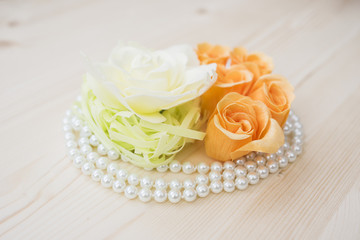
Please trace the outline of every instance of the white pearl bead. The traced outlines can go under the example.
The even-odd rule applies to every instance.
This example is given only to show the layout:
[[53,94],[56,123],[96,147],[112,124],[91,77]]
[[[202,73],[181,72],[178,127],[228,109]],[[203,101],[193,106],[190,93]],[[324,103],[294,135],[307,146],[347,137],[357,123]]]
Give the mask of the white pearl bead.
[[283,156],[279,156],[277,159],[277,160],[279,164],[280,169],[281,168],[285,168],[288,164],[288,160],[287,158]]
[[271,160],[275,160],[276,156],[275,154],[271,153],[267,153],[266,152],[265,157],[267,161]]
[[85,175],[91,175],[91,174],[94,169],[94,165],[91,163],[87,162],[83,164],[81,169],[82,171]]
[[126,197],[130,199],[133,199],[137,197],[138,190],[136,186],[132,185],[130,185],[126,187],[124,192]]
[[149,202],[151,199],[152,195],[151,190],[148,189],[148,188],[144,188],[140,190],[138,194],[139,199],[143,202]]
[[77,147],[77,143],[73,140],[68,140],[66,143],[66,147],[69,148],[76,148]]
[[185,162],[184,164],[183,162],[182,169],[185,174],[192,174],[195,170],[194,165],[190,162]]
[[82,138],[79,138],[78,143],[80,147],[85,145],[89,145],[89,143],[90,143],[88,138],[84,137],[80,137]]
[[99,157],[96,161],[96,167],[102,169],[106,169],[109,163],[110,162],[108,158],[104,157]]
[[291,150],[287,150],[285,153],[285,155],[288,159],[289,162],[294,162],[296,159],[296,154]]
[[73,131],[72,130],[72,127],[70,125],[66,124],[64,125],[63,126],[63,131],[68,133],[69,132]]
[[200,164],[199,162],[197,169],[200,174],[204,174],[208,173],[209,169],[210,169],[209,165],[203,162],[201,162]]
[[254,160],[255,161],[257,165],[265,165],[266,163],[266,159],[262,156],[259,155],[255,157]]
[[247,172],[247,169],[243,166],[239,165],[241,166],[237,166],[234,170],[235,174],[237,177],[242,176],[246,176]]
[[73,149],[69,149],[68,154],[69,158],[72,159],[73,159],[80,154],[80,151],[76,148],[71,148]]
[[235,172],[232,170],[225,170],[222,175],[224,180],[234,180],[235,178]]
[[249,181],[249,183],[253,185],[254,184],[258,183],[259,181],[259,174],[256,172],[249,172],[247,175],[247,177]]
[[302,129],[303,127],[301,123],[299,122],[294,122],[294,128],[298,129]]
[[288,122],[287,122],[283,128],[283,131],[285,135],[289,135],[291,133],[293,129],[292,128],[292,124]]
[[119,154],[114,150],[109,150],[107,154],[110,160],[117,160],[119,158]]
[[218,162],[213,162],[211,165],[211,169],[212,171],[216,171],[221,172],[222,170],[222,164]]
[[119,169],[116,174],[117,178],[120,179],[124,180],[125,181],[127,179],[128,175],[128,171],[125,169]]
[[87,145],[82,145],[84,146],[81,146],[80,150],[82,154],[86,156],[88,154],[92,152],[92,150],[91,146]]
[[82,127],[80,134],[81,137],[90,137],[92,133],[89,127],[87,126],[83,126],[85,127]]
[[101,155],[106,155],[108,151],[103,144],[99,144],[97,148],[98,153]]
[[282,156],[284,153],[284,151],[282,147],[280,147],[275,154],[278,156]]
[[195,200],[197,195],[196,194],[195,190],[191,188],[188,188],[183,191],[183,195],[184,199],[188,202],[191,202]]
[[264,178],[268,177],[269,173],[269,169],[265,166],[262,165],[258,166],[257,170],[256,170],[260,177],[261,178],[263,179]]
[[73,116],[72,114],[71,119],[71,123],[72,123],[76,121],[80,119],[76,116]]
[[253,161],[246,161],[244,165],[249,172],[254,171],[256,170],[257,164]]
[[111,175],[107,174],[105,174],[101,179],[101,184],[106,188],[108,188],[112,186],[113,182],[113,177]]
[[100,143],[96,136],[95,135],[91,135],[90,139],[89,140],[90,145],[95,146],[93,147],[97,147]]
[[222,185],[221,181],[218,180],[216,181],[211,182],[210,187],[211,191],[214,193],[220,193],[223,189],[223,183]]
[[287,142],[285,142],[282,147],[284,151],[288,150],[290,148],[290,144]]
[[99,182],[102,178],[104,175],[103,171],[99,169],[96,169],[92,172],[91,177],[94,181]]
[[218,171],[212,171],[209,173],[209,177],[210,181],[216,181],[221,180],[221,173]]
[[156,178],[155,184],[156,185],[154,185],[156,189],[165,189],[167,188],[167,184],[165,180],[161,178],[157,179]]
[[161,165],[156,168],[158,172],[166,172],[168,170],[168,166],[166,164],[162,164],[164,165]]
[[82,126],[82,124],[81,120],[77,119],[74,121],[72,121],[72,128],[76,131],[80,131]]
[[126,185],[125,181],[121,180],[117,179],[119,180],[115,180],[113,183],[113,186],[112,187],[115,192],[119,193],[124,191],[126,187]]
[[292,150],[296,155],[300,155],[302,153],[302,149],[301,145],[299,145],[295,144],[294,146],[293,144],[291,148]]
[[90,152],[86,157],[88,161],[94,163],[98,160],[99,156],[100,155],[96,152]]
[[181,171],[181,164],[177,161],[175,160],[171,162],[169,167],[171,172],[172,172],[176,173]]
[[190,179],[186,179],[183,183],[183,187],[186,189],[187,188],[195,188],[196,184]]
[[237,189],[241,190],[245,190],[248,186],[248,179],[246,177],[242,176],[238,177],[237,177],[235,181],[235,185]]
[[168,194],[168,198],[171,203],[178,203],[181,199],[181,195],[180,191],[173,189],[169,191]]
[[79,155],[75,157],[73,161],[74,166],[78,168],[82,168],[81,167],[85,162],[85,158],[81,155]]
[[196,187],[196,191],[199,197],[205,197],[209,194],[209,190],[208,186],[204,184],[201,184]]
[[113,163],[108,164],[107,169],[107,173],[112,175],[116,175],[116,174],[118,170],[118,168],[119,168],[117,163],[111,162]]
[[303,145],[303,140],[302,139],[298,137],[294,137],[293,140],[293,144],[297,145],[301,145],[299,146]]
[[302,138],[303,137],[303,133],[302,130],[298,129],[295,129],[294,131],[294,135],[297,137]]
[[128,183],[132,185],[136,185],[135,186],[139,184],[139,179],[137,175],[135,174],[130,174],[127,179]]
[[272,173],[274,173],[278,171],[279,167],[277,162],[273,160],[271,160],[267,162],[267,167],[269,168],[269,172]]
[[231,161],[226,161],[224,164],[224,169],[227,170],[234,170],[235,166],[235,163]]
[[236,165],[240,166],[238,165],[244,165],[245,161],[246,163],[246,158],[245,157],[241,157],[235,161]]
[[65,140],[75,140],[75,135],[71,132],[66,132],[65,135]]
[[163,189],[156,189],[154,192],[153,196],[154,196],[155,201],[160,202],[162,202],[166,201],[167,197],[167,192]]
[[252,160],[255,158],[256,155],[255,152],[252,152],[246,155],[246,160],[249,160],[247,161]]
[[235,190],[235,186],[234,181],[230,180],[226,180],[223,182],[224,190],[224,191],[229,192],[233,192]]
[[172,179],[174,180],[171,180],[169,186],[171,189],[180,190],[182,187],[182,185],[180,181],[176,179]]
[[204,174],[200,174],[196,176],[195,182],[198,184],[207,184],[209,182],[209,178],[205,175]]
[[294,115],[291,116],[291,120],[294,122],[298,122],[299,121],[299,117],[294,114]]
[[148,188],[148,189],[152,188],[153,184],[152,180],[148,177],[143,177],[140,181],[140,186],[143,188]]

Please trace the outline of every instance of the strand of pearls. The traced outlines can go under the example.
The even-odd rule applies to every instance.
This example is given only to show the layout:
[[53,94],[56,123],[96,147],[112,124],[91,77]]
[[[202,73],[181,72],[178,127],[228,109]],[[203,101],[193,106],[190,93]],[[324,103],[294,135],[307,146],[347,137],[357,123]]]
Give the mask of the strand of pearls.
[[[198,197],[202,198],[208,196],[210,192],[217,194],[221,192],[232,192],[236,189],[240,190],[244,190],[250,185],[256,184],[262,179],[268,177],[270,173],[275,173],[280,169],[295,161],[297,156],[302,153],[303,137],[303,129],[298,117],[291,110],[285,126],[283,128],[285,136],[285,143],[275,154],[266,154],[258,152],[252,152],[245,156],[240,158],[235,161],[229,161],[222,163],[218,162],[214,162],[210,165],[203,162],[196,165],[190,162],[181,163],[175,160],[168,165],[161,165],[156,168],[157,171],[162,173],[169,171],[176,173],[183,173],[189,175],[197,173],[195,180],[189,179],[182,181],[175,179],[168,182],[161,178],[153,180],[148,176],[140,177],[136,174],[128,172],[125,168],[120,168],[116,161],[120,157],[119,153],[114,150],[109,150],[104,147],[90,129],[84,122],[74,115],[72,111],[68,110],[63,121],[64,124],[63,129],[65,133],[66,146],[68,149],[68,155],[75,167],[80,168],[83,174],[90,176],[94,181],[99,182],[106,188],[111,188],[117,193],[123,193],[127,198],[132,199],[138,198],[144,202],[148,202],[153,199],[157,202],[164,202],[168,200],[172,203],[176,203],[183,199],[188,202],[192,202]],[[81,109],[75,107],[75,110],[81,113]],[[123,158],[121,159],[126,162],[127,160]]]

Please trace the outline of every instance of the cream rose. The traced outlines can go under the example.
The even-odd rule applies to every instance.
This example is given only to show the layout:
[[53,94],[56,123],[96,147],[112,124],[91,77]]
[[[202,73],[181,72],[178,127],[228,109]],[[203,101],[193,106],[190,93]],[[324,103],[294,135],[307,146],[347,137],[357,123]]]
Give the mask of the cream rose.
[[121,105],[145,120],[154,123],[165,122],[165,118],[159,112],[168,109],[197,98],[210,88],[216,80],[216,64],[200,65],[196,52],[190,46],[184,45],[175,46],[162,50],[153,51],[133,44],[119,44],[112,52],[107,62],[103,63],[93,63],[89,62],[90,66],[89,71],[86,77],[88,84],[98,98],[110,106],[114,106]]

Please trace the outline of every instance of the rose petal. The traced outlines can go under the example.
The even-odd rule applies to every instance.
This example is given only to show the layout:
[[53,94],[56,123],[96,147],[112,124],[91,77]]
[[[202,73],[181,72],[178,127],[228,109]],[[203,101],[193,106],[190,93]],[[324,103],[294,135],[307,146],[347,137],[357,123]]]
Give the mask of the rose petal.
[[231,159],[230,153],[237,149],[239,145],[243,145],[251,141],[251,137],[247,135],[235,134],[229,132],[223,128],[221,126],[218,120],[217,116],[213,117],[208,124],[207,129],[205,140],[205,146],[206,154],[211,157],[218,160],[222,161],[226,161]]
[[284,135],[282,129],[276,120],[270,118],[270,122],[269,129],[262,139],[252,141],[242,146],[234,151],[230,154],[232,160],[233,159],[234,160],[242,156],[243,156],[252,151],[255,151],[267,153],[273,153],[277,151],[284,143]]

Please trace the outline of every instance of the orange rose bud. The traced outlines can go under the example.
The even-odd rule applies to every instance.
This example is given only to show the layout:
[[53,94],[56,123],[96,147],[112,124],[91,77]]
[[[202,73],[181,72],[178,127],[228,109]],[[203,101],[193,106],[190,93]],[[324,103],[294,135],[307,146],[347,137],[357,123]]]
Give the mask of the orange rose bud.
[[282,130],[278,123],[274,120],[265,104],[234,92],[231,92],[224,96],[219,102],[208,123],[205,140],[205,147],[207,155],[213,158],[221,161],[234,160],[252,151],[256,151],[268,153],[276,152],[284,143],[284,135]]
[[225,65],[228,58],[229,58],[230,54],[230,48],[219,45],[214,46],[208,43],[200,43],[202,44],[198,44],[198,47],[196,51],[200,62],[202,64],[207,64],[214,63],[221,64]]
[[229,92],[237,92],[241,94],[246,95],[249,91],[252,86],[254,77],[253,73],[247,69],[245,65],[234,65],[228,68],[220,64],[217,69],[218,77],[216,82],[208,91],[203,94],[201,98],[202,100],[201,105],[204,112],[211,114],[214,110],[219,100]]
[[295,97],[294,92],[293,94],[294,89],[290,83],[288,82],[286,78],[280,75],[270,74],[272,75],[265,75],[261,77],[255,82],[250,91],[248,95],[253,99],[262,101],[269,109],[273,118],[278,122],[281,127],[285,124],[290,110],[291,104]]
[[260,75],[263,75],[271,73],[274,67],[272,58],[260,52],[254,53],[247,55],[246,49],[245,49],[241,47],[237,47],[239,48],[234,48],[234,50],[230,53],[231,59],[232,64],[251,63],[257,65],[260,71]]

